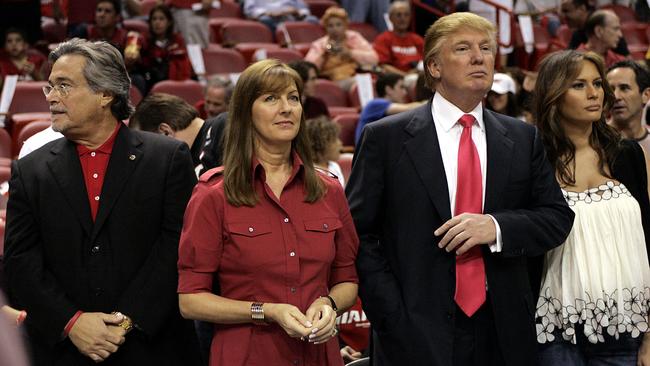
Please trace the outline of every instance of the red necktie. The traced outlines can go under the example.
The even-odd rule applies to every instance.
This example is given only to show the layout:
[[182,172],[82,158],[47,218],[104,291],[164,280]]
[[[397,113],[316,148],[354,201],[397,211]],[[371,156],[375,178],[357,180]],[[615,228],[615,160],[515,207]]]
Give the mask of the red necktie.
[[[457,122],[463,127],[458,150],[457,185],[455,207],[455,215],[466,213],[482,213],[482,177],[478,152],[472,138],[472,129],[475,119],[471,114],[465,114]],[[467,316],[472,316],[486,300],[486,284],[484,263],[479,245],[474,247],[464,254],[456,257],[456,284],[455,301]]]

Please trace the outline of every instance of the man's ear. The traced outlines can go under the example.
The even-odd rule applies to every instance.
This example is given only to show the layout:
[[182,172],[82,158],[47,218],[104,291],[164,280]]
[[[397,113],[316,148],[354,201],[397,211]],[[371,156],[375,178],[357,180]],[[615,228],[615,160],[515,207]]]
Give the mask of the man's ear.
[[160,134],[174,138],[175,136],[175,131],[166,123],[161,123],[158,127],[158,131],[156,131]]
[[439,63],[434,56],[426,65],[426,67],[430,74],[434,79],[439,79],[440,77],[440,67]]
[[599,26],[595,26],[594,29],[594,35],[599,39],[601,39],[603,34],[604,28],[605,27]]
[[101,97],[101,101],[100,101],[102,108],[109,107],[112,103],[114,99],[114,97],[110,94],[106,93],[102,93]]
[[641,94],[644,105],[647,104],[650,99],[650,87],[649,87],[644,90],[643,90]]

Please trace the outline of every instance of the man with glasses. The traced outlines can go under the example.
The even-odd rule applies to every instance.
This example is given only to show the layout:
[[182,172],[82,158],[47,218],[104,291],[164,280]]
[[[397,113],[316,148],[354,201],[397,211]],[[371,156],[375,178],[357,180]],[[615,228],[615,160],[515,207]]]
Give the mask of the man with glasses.
[[5,252],[5,268],[11,304],[27,312],[26,328],[34,365],[79,365],[110,360],[111,365],[142,365],[146,364],[193,365],[198,354],[192,323],[182,319],[178,310],[176,261],[178,243],[184,209],[196,180],[188,147],[184,143],[156,135],[130,130],[121,121],[128,118],[133,110],[129,100],[129,79],[119,51],[107,43],[74,39],[58,46],[49,56],[53,66],[48,85],[43,88],[52,116],[52,129],[66,137],[50,142],[13,164],[7,213]]

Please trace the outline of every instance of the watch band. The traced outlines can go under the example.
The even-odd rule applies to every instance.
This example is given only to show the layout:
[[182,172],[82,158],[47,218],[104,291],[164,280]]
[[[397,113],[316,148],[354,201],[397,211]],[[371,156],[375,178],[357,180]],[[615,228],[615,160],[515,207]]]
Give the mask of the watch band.
[[257,302],[253,302],[251,305],[251,318],[253,323],[257,325],[266,325],[265,317],[263,307],[264,303]]

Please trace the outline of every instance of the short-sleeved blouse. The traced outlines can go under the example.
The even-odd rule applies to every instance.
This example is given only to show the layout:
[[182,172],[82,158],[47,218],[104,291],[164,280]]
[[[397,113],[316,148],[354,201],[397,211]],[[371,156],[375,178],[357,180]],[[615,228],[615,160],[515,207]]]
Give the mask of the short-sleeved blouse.
[[[325,196],[314,203],[304,202],[303,165],[297,154],[293,153],[293,170],[280,198],[276,198],[266,183],[264,170],[257,160],[253,162],[254,185],[259,201],[254,207],[243,206],[235,207],[226,201],[222,179],[212,170],[204,174],[195,188],[186,211],[179,249],[179,293],[212,292],[213,280],[218,282],[221,296],[235,300],[293,304],[304,313],[319,296],[327,295],[331,287],[342,282],[358,282],[354,264],[358,246],[358,239],[343,190],[338,180],[319,174],[328,187]],[[289,337],[277,323],[264,326],[248,324],[216,324],[210,355],[210,366],[225,365],[342,365],[337,339],[333,338],[324,344],[316,345]]]

